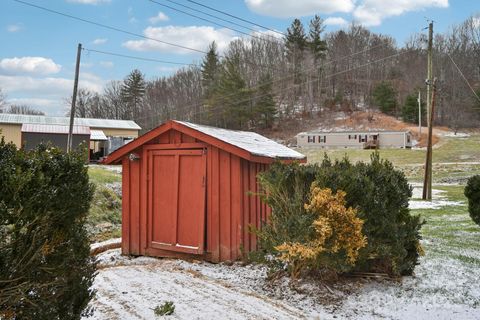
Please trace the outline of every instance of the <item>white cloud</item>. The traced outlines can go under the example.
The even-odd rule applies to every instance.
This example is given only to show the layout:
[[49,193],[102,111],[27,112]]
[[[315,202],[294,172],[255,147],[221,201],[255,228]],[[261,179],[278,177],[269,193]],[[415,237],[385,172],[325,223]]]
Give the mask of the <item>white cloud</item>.
[[112,68],[114,67],[114,63],[111,61],[101,61],[99,62],[100,66],[101,66],[105,68]]
[[92,44],[97,45],[105,44],[108,40],[109,39],[103,38],[98,38],[94,40],[93,39]]
[[307,16],[317,14],[329,14],[337,12],[351,12],[354,8],[354,0],[298,0],[294,1],[290,0],[245,0],[246,3],[249,9],[255,13],[267,16],[282,17],[284,18],[291,17]]
[[74,3],[85,4],[96,5],[104,3],[108,3],[112,1],[110,0],[67,0],[67,2]]
[[329,17],[325,19],[324,23],[325,25],[340,26],[347,25],[348,23],[348,21],[343,18],[339,17]]
[[156,24],[160,22],[168,21],[169,19],[169,17],[167,15],[160,11],[156,16],[149,18],[149,22],[152,24]]
[[[219,51],[223,51],[228,45],[230,41],[236,39],[232,31],[225,29],[218,29],[208,26],[168,26],[164,27],[149,27],[144,30],[144,35],[150,38],[164,41],[203,51],[206,51],[208,46],[212,41],[216,42]],[[191,50],[180,48],[169,45],[152,40],[131,40],[123,43],[122,45],[130,50],[139,51],[153,51],[183,54],[194,53]]]
[[393,16],[398,16],[410,11],[417,11],[432,7],[445,8],[449,6],[448,0],[399,0],[395,1],[375,0],[363,0],[355,9],[353,13],[354,18],[360,23],[366,26],[377,26],[381,24],[383,19]]
[[20,24],[10,24],[12,25],[8,25],[6,29],[7,29],[8,32],[13,33],[21,31],[23,28],[24,27]]
[[[44,96],[55,95],[53,96],[59,95],[64,96],[70,94],[73,88],[73,79],[50,77],[40,78],[36,78],[28,76],[18,76],[0,75],[0,86],[8,93],[15,93],[40,95]],[[97,92],[101,92],[103,83],[103,81],[97,77],[92,77],[86,73],[82,73],[82,78],[79,82],[79,86]]]
[[[15,104],[26,104],[51,115],[63,115],[64,111],[65,99],[71,98],[73,87],[73,79],[56,77],[50,77],[38,78],[26,76],[0,75],[0,86],[9,97],[8,102]],[[88,89],[97,92],[101,92],[106,81],[93,74],[82,71],[80,78],[79,87]]]
[[19,58],[16,57],[12,58],[7,58],[0,60],[0,70],[9,74],[29,74],[44,75],[58,73],[61,69],[61,65],[57,64],[52,60],[47,58],[39,57],[21,57]]

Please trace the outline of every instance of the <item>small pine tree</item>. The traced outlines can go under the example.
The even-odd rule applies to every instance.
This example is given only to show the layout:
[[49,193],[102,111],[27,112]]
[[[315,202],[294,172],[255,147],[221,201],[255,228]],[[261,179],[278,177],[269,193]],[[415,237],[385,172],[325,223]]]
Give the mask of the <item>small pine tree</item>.
[[[406,122],[418,124],[419,117],[417,96],[416,94],[412,94],[407,96],[404,104],[402,108],[402,119]],[[421,104],[422,120],[426,118],[425,115],[425,104],[422,100]]]
[[397,105],[396,93],[391,83],[386,82],[382,82],[376,86],[373,91],[372,96],[374,104],[378,106],[383,113],[390,114],[395,114]]
[[467,184],[465,188],[464,193],[468,200],[468,209],[470,216],[475,223],[480,226],[480,175],[476,175],[469,178]]
[[136,119],[139,115],[140,107],[143,101],[143,98],[145,94],[146,84],[144,78],[144,76],[139,69],[135,69],[124,79],[121,91],[122,98],[124,102],[127,106],[130,111],[130,115],[132,119]]
[[273,123],[276,112],[275,103],[273,94],[272,83],[272,76],[268,73],[266,73],[261,76],[260,83],[257,93],[258,92],[259,97],[255,105],[256,120],[261,121],[263,128],[271,128]]

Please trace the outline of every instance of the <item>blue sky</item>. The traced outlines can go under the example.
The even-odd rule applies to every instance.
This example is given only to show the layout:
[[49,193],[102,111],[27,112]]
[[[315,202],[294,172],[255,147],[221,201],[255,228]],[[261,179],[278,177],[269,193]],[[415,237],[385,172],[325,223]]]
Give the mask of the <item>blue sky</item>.
[[[0,6],[0,40],[2,44],[0,52],[0,86],[11,103],[27,104],[43,111],[50,115],[63,115],[66,109],[65,101],[71,94],[77,43],[82,43],[84,48],[185,63],[199,62],[203,54],[177,48],[80,22],[21,4],[12,0],[2,0]],[[299,17],[306,24],[316,12],[325,20],[328,32],[344,28],[352,21],[359,22],[373,31],[393,36],[401,46],[412,33],[419,32],[427,25],[425,16],[436,21],[435,32],[445,32],[451,25],[461,22],[470,16],[480,12],[480,0],[408,0],[396,1],[372,0],[196,0],[202,3],[283,32],[295,17]],[[132,32],[194,48],[204,51],[211,40],[216,40],[221,48],[225,47],[231,39],[242,35],[145,0],[24,0],[44,7]],[[178,66],[159,63],[139,61],[83,51],[80,79],[81,86],[100,92],[104,84],[111,80],[122,80],[133,68],[139,68],[149,79],[173,73]],[[179,3],[221,16],[186,0],[172,0]],[[160,3],[174,7],[180,8],[167,0],[155,0]],[[221,17],[246,25],[227,16]],[[245,31],[249,31],[236,26],[231,26]]]

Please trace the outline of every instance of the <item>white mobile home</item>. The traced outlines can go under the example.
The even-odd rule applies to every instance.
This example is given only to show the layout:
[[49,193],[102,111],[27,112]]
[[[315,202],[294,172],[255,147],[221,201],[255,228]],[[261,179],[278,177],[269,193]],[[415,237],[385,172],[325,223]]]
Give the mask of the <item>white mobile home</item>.
[[340,132],[336,132],[302,132],[297,135],[297,146],[300,147],[325,148],[350,148],[365,149],[388,148],[412,148],[412,134],[408,131],[348,131]]

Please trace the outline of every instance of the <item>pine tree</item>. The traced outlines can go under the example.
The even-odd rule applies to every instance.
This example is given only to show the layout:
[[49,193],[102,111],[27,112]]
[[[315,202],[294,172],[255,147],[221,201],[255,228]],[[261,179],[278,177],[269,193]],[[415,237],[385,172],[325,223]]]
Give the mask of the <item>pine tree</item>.
[[395,114],[397,105],[396,97],[396,93],[391,83],[386,82],[382,82],[377,85],[373,91],[372,96],[374,104],[378,106],[383,113],[390,114]]
[[146,86],[143,74],[138,69],[134,69],[124,80],[121,91],[122,98],[130,112],[130,117],[135,120],[138,117],[141,105],[142,104]]
[[220,73],[219,80],[213,98],[215,105],[223,107],[222,111],[216,113],[222,118],[220,125],[226,128],[237,129],[246,128],[248,124],[249,120],[253,118],[253,114],[251,106],[251,90],[247,88],[245,80],[242,77],[239,70],[239,60],[237,56],[226,60],[225,64]]
[[209,124],[215,125],[219,125],[220,117],[217,115],[219,114],[218,109],[220,106],[216,105],[215,97],[215,93],[217,89],[219,77],[220,66],[220,62],[218,57],[217,48],[215,41],[213,41],[210,45],[207,53],[204,58],[201,66],[202,78],[202,91],[205,109],[209,114],[205,117],[200,117],[204,119],[199,119],[200,122],[205,122]]
[[[418,105],[417,96],[416,94],[412,94],[407,96],[404,104],[402,108],[402,117],[403,121],[418,124],[418,115],[419,117],[418,110]],[[422,101],[421,107],[422,113],[422,120],[426,119],[426,113],[425,115],[426,107],[425,102]]]
[[214,40],[210,45],[207,53],[203,60],[201,67],[202,71],[202,83],[204,95],[205,99],[209,97],[213,90],[218,78],[219,64],[219,60],[217,50],[217,46]]
[[260,79],[259,87],[257,92],[259,97],[255,105],[256,120],[259,120],[265,128],[271,128],[276,112],[275,103],[273,94],[272,81],[272,76],[268,73],[264,73]]
[[294,74],[294,83],[298,85],[301,81],[301,63],[303,59],[305,50],[307,46],[307,39],[304,28],[302,22],[298,19],[294,19],[291,25],[287,30],[287,34],[285,38],[285,44],[287,56],[287,60],[290,62],[291,70]]
[[310,21],[309,28],[308,44],[313,55],[315,65],[317,65],[317,62],[325,58],[326,53],[327,49],[327,45],[326,41],[322,40],[321,36],[325,28],[323,24],[323,20],[316,14],[315,17]]

